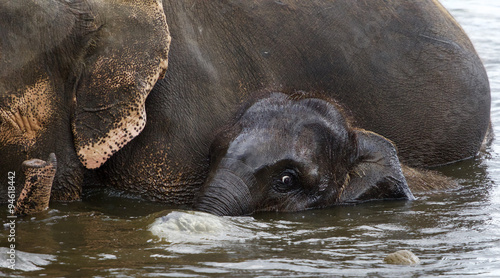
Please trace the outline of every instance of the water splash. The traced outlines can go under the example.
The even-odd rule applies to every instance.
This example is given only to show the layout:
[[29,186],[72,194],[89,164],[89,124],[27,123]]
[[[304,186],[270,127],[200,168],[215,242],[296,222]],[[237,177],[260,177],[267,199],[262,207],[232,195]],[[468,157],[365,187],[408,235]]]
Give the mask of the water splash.
[[[25,252],[16,250],[15,253],[16,256],[15,261],[14,270],[19,270],[28,272],[29,271],[34,271],[43,270],[42,266],[48,266],[51,262],[56,260],[56,256],[52,255],[45,254],[41,254]],[[10,268],[11,264],[9,261],[9,254],[7,253],[9,249],[4,247],[0,247],[0,268],[4,268],[6,269]]]
[[172,211],[168,215],[157,218],[149,227],[150,232],[166,244],[161,245],[161,248],[177,254],[199,254],[203,253],[207,250],[243,242],[260,237],[261,233],[256,231],[255,220],[250,217],[241,217],[237,218],[231,217],[221,217],[206,213],[190,211]]

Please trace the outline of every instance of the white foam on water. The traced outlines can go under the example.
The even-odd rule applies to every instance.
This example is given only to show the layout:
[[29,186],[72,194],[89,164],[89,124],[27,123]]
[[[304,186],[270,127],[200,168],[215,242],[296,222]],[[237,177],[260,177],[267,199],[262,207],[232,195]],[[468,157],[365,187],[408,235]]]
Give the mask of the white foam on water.
[[254,234],[251,230],[239,226],[228,217],[221,217],[206,213],[201,212],[189,211],[184,212],[178,211],[173,211],[167,215],[158,218],[150,225],[149,230],[152,234],[163,240],[170,242],[201,242],[209,240],[238,240],[248,238],[252,238]]
[[[56,260],[56,256],[52,255],[32,253],[15,250],[15,264],[14,269],[24,271],[34,271],[43,270],[42,266],[48,266],[51,262]],[[5,247],[0,247],[0,268],[6,268],[6,269],[11,267],[10,256],[7,252],[11,251]]]

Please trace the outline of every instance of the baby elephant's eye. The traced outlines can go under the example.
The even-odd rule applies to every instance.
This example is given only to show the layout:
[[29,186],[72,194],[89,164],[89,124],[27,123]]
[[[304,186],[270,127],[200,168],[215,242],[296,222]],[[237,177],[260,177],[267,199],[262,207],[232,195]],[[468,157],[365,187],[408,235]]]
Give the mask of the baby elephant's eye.
[[281,181],[284,185],[291,185],[292,181],[292,177],[288,175],[283,175]]
[[278,176],[279,178],[275,180],[274,185],[274,189],[279,192],[281,193],[285,193],[293,190],[297,188],[298,182],[298,176],[295,170],[286,170],[283,172]]

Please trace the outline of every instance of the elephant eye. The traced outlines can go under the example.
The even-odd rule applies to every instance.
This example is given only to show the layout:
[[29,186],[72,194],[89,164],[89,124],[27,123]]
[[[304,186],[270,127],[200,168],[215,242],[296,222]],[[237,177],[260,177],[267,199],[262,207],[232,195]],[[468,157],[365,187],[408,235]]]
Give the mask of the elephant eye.
[[291,185],[292,181],[292,177],[288,175],[284,175],[283,177],[282,175],[281,183],[282,181],[283,185]]
[[298,176],[296,171],[292,170],[284,170],[278,177],[280,178],[275,179],[274,184],[274,186],[273,186],[275,190],[281,193],[285,193],[290,191],[296,189],[298,184]]

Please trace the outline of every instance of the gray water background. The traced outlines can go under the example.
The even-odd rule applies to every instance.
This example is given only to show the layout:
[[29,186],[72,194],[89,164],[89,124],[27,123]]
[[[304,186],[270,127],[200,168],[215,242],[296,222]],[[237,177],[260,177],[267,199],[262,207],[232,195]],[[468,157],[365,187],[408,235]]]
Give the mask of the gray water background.
[[[88,201],[65,204],[52,204],[48,212],[18,219],[16,225],[16,271],[7,270],[7,229],[0,230],[0,276],[17,277],[236,277],[261,277],[272,276],[305,277],[353,276],[364,277],[500,277],[500,140],[496,139],[486,152],[474,159],[440,169],[459,179],[461,185],[458,189],[420,194],[415,202],[375,202],[349,207],[339,207],[295,213],[275,213],[259,214],[252,217],[217,218],[169,209],[159,204],[127,199],[103,197]],[[447,0],[442,1],[470,36],[488,71],[492,92],[492,120],[496,135],[500,137],[500,1]],[[397,266],[384,264],[383,259],[387,254],[402,249],[412,250],[420,259],[422,264],[414,266]],[[151,231],[154,221],[170,223],[163,235]],[[0,218],[7,223],[7,213],[1,209]]]

